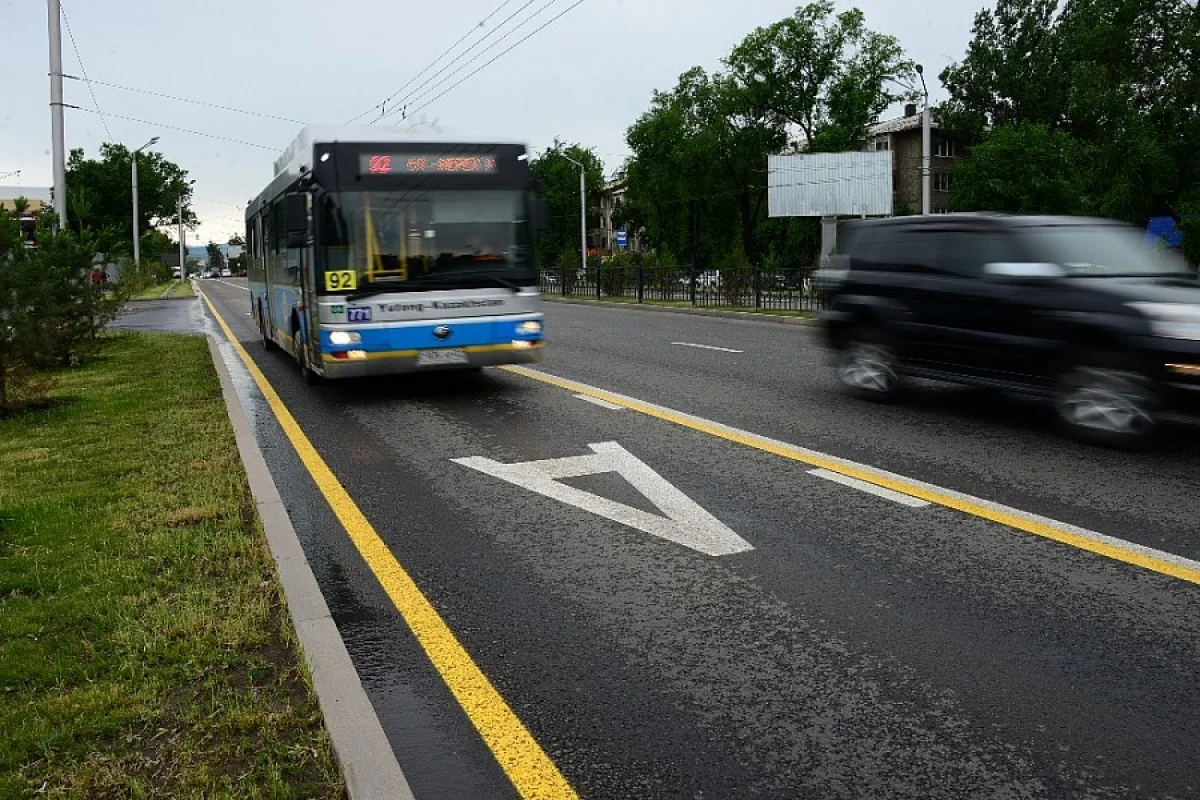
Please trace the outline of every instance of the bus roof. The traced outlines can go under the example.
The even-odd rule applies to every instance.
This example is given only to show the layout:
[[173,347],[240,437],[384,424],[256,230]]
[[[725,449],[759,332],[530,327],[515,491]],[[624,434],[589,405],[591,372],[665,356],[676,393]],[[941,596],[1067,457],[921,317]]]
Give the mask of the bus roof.
[[338,126],[305,126],[275,162],[275,176],[287,172],[298,176],[301,167],[312,167],[305,162],[311,155],[313,146],[322,143],[372,143],[441,142],[459,144],[523,144],[518,138],[478,138],[464,137],[417,128],[402,129],[361,125],[342,125]]

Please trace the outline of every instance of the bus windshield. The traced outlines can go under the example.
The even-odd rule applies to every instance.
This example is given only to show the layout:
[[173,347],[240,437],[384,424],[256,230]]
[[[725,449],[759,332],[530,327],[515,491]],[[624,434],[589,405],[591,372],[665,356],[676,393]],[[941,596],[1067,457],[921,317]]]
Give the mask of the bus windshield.
[[466,288],[484,285],[532,283],[535,279],[529,244],[529,234],[524,193],[514,190],[480,191],[364,191],[330,194],[321,199],[321,240],[326,271],[352,270],[357,274],[356,289],[410,291],[426,289]]

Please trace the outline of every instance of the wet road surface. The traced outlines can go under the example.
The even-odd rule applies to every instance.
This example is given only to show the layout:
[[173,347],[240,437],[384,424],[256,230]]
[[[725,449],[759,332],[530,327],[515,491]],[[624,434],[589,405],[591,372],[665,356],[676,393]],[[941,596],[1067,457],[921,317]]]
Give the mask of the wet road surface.
[[[1200,795],[1200,587],[934,504],[906,503],[814,475],[806,465],[631,410],[601,407],[560,388],[502,370],[304,387],[290,358],[263,350],[250,323],[241,281],[202,285],[340,481],[485,674],[580,795],[593,798],[890,797],[1190,797]],[[1196,430],[1183,427],[1164,450],[1137,456],[1081,447],[1054,435],[1041,409],[985,394],[932,388],[906,406],[878,406],[850,401],[835,388],[814,330],[776,324],[548,304],[549,346],[541,370],[1193,559],[1200,557],[1195,512]],[[510,782],[354,547],[243,370],[239,384],[276,481],[357,668],[418,798],[516,797]],[[746,544],[717,557],[489,474],[475,458],[503,465],[595,455],[613,443],[713,516],[715,524],[677,504],[683,538],[706,526]],[[663,517],[625,478],[608,473],[565,477],[558,483]],[[647,494],[670,507],[670,496],[651,481]],[[532,480],[535,466],[510,476]]]

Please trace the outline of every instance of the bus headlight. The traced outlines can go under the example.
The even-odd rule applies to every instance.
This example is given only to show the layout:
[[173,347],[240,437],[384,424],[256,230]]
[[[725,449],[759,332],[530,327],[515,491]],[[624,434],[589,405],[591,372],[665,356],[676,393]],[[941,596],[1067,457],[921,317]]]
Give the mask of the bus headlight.
[[361,336],[358,332],[340,331],[335,331],[330,334],[330,342],[334,345],[347,345],[361,343]]
[[530,320],[519,323],[517,327],[517,333],[521,335],[533,335],[541,333],[543,329],[543,324],[539,321]]

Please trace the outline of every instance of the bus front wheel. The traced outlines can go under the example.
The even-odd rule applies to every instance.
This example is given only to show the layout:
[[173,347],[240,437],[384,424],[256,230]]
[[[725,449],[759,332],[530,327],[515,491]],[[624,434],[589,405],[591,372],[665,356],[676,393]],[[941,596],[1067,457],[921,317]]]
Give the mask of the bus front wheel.
[[276,350],[278,346],[272,339],[269,332],[269,326],[267,318],[260,303],[257,307],[257,312],[258,322],[265,350],[270,351]]

